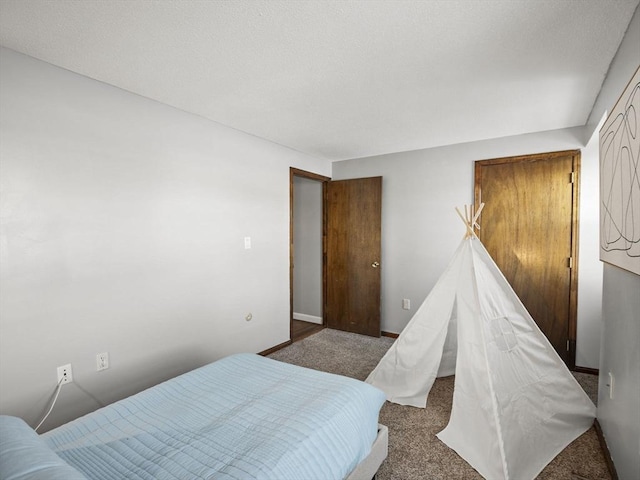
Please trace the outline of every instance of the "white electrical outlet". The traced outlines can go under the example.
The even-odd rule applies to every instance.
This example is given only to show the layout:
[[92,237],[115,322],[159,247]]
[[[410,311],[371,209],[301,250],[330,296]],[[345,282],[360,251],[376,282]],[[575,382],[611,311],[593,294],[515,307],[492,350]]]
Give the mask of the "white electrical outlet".
[[57,367],[57,375],[58,383],[63,384],[72,383],[73,381],[72,369],[71,364],[61,366]]
[[109,357],[108,352],[103,352],[105,353],[100,353],[96,355],[96,365],[97,371],[101,371],[106,369],[109,368]]
[[609,383],[606,385],[609,386],[609,397],[610,399],[614,399],[614,394],[615,378],[613,373],[609,371]]
[[410,310],[410,299],[403,299],[402,302],[402,308],[406,310]]

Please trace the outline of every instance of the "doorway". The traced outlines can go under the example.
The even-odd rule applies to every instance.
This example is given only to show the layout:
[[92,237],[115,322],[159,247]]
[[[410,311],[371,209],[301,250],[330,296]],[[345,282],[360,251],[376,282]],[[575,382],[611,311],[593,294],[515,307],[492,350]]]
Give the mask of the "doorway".
[[330,179],[326,177],[301,170],[290,168],[290,339],[295,342],[321,330],[325,325],[324,307],[325,289],[325,269],[324,260],[325,196],[326,184]]
[[380,257],[382,177],[333,181],[330,178],[290,167],[290,341],[297,341],[325,327],[380,337],[380,305],[381,261]]
[[581,152],[575,150],[480,161],[475,162],[475,204],[486,203],[480,218],[480,239],[528,311],[569,368],[575,368],[575,356],[577,311],[578,179]]

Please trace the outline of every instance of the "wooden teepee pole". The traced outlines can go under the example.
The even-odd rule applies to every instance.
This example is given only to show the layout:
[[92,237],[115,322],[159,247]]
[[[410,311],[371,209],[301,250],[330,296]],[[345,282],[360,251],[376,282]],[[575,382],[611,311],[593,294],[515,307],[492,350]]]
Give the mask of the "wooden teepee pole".
[[477,237],[474,228],[481,229],[477,221],[485,204],[481,203],[477,211],[474,212],[474,205],[467,206],[466,204],[464,207],[465,211],[464,216],[461,212],[457,206],[455,209],[461,219],[465,224],[466,230],[465,238],[473,237]]

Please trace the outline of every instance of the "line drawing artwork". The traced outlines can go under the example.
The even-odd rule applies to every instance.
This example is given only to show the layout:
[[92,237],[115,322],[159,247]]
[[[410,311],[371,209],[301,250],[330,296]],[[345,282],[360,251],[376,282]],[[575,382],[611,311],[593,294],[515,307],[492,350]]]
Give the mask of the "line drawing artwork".
[[600,130],[600,259],[640,275],[640,67],[636,72]]

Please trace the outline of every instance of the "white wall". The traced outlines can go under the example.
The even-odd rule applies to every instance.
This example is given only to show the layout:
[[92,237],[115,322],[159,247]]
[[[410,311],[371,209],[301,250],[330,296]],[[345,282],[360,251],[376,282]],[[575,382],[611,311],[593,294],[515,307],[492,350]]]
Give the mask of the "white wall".
[[[337,162],[333,163],[333,179],[341,179],[383,175],[382,280],[382,330],[400,333],[442,273],[464,233],[464,226],[453,209],[473,202],[473,175],[474,161],[509,156],[583,148],[587,132],[583,127],[448,146],[438,148]],[[588,306],[578,312],[578,320],[583,336],[578,338],[577,355],[581,367],[599,368],[599,318],[600,305],[598,296],[589,301]],[[595,277],[590,278],[579,273],[579,284],[583,287],[600,282],[601,270],[598,259],[588,253],[582,256],[582,243],[597,241],[597,208],[589,201],[582,203],[580,238],[580,266],[589,265],[583,269]],[[597,174],[597,153],[592,149],[582,153],[583,178],[589,181],[582,185],[582,196],[590,198],[597,195],[597,190],[589,191]],[[413,307],[411,311],[401,310],[401,298],[410,298]]]
[[[620,480],[640,479],[640,277],[614,266],[605,264],[603,282],[602,336],[598,404],[598,418]],[[590,124],[595,125],[607,110],[611,110],[636,70],[640,65],[640,6],[636,11],[618,51],[612,63],[590,118]],[[613,399],[609,394],[609,371],[615,378]]]
[[[640,479],[640,294],[640,276],[605,263],[603,299],[604,334],[602,340],[602,360],[600,366],[598,405],[597,415],[620,480]],[[614,376],[613,399],[610,395],[609,385],[610,381],[609,372]]]
[[[599,369],[602,325],[602,264],[599,259],[599,140],[596,132],[590,139],[587,144],[581,151],[581,159],[579,213],[579,250],[578,273],[578,299],[576,345],[576,366]],[[591,131],[587,127],[585,135]]]
[[[2,48],[0,55],[1,264],[0,275],[0,413],[18,415],[34,425],[43,412],[56,384],[56,367],[71,362],[75,383],[64,387],[46,429],[131,393],[232,352],[263,350],[289,340],[289,166],[329,176],[330,164]],[[111,369],[96,373],[96,353],[110,352]],[[244,236],[252,236],[252,249],[244,250]],[[254,320],[244,321],[250,311]]]

